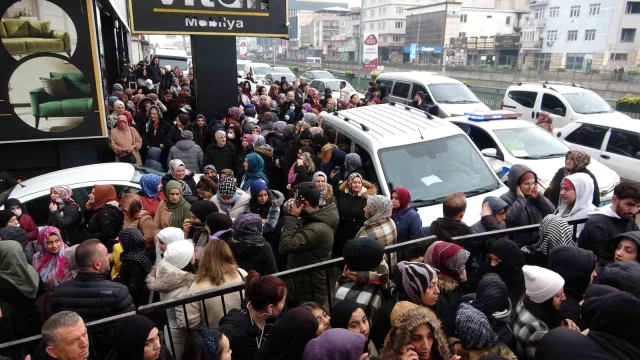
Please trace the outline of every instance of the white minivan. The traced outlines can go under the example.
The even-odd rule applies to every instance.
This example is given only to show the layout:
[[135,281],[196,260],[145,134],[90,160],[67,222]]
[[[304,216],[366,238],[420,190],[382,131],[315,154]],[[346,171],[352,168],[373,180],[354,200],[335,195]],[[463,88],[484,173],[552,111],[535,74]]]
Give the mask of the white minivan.
[[247,73],[251,73],[254,80],[258,83],[269,73],[273,73],[273,68],[269,64],[263,63],[252,63],[254,62],[245,64],[243,78],[247,78]]
[[237,59],[237,73],[238,77],[240,77],[244,78],[246,74],[244,71],[245,65],[249,63],[252,63],[252,60],[249,60]]
[[431,222],[442,216],[442,204],[445,196],[455,192],[464,192],[467,197],[467,210],[463,219],[469,226],[480,219],[483,199],[487,196],[499,196],[506,192],[507,188],[498,178],[479,151],[460,128],[448,121],[436,117],[414,108],[397,103],[362,107],[332,113],[323,116],[324,133],[330,136],[329,140],[345,152],[359,154],[362,160],[362,177],[375,184],[380,195],[389,196],[393,188],[402,187],[407,188],[412,197],[411,206],[417,207],[424,226],[429,226]]
[[488,106],[481,102],[471,90],[461,82],[452,78],[447,77],[428,72],[411,71],[413,72],[395,72],[383,73],[376,79],[376,83],[384,83],[389,91],[389,99],[394,102],[405,104],[410,104],[413,100],[417,91],[422,91],[425,95],[425,103],[432,105],[437,105],[439,108],[439,117],[444,118],[454,116],[463,116],[466,112],[487,111],[491,110]]
[[522,114],[521,118],[535,123],[539,112],[547,112],[553,120],[553,124],[555,128],[563,127],[578,119],[600,119],[605,120],[609,119],[632,120],[626,115],[615,111],[602,97],[590,90],[574,84],[551,82],[540,82],[536,83],[519,83],[509,86],[506,91],[501,105],[501,109],[516,111]]

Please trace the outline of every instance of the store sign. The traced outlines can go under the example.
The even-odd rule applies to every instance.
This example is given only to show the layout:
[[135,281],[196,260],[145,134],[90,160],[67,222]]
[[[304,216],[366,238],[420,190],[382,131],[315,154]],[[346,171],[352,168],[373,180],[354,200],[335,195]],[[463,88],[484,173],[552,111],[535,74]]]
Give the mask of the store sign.
[[325,43],[323,43],[323,55],[327,55],[328,53],[328,45],[325,41]]
[[417,44],[413,43],[411,43],[409,48],[410,60],[411,62],[415,61],[415,60],[417,56]]
[[497,35],[495,38],[495,50],[516,50],[520,48],[520,35]]
[[242,60],[247,58],[248,48],[247,43],[245,40],[241,40],[239,46],[239,52]]
[[[404,52],[407,53],[411,54],[412,51],[415,51],[417,53],[424,53],[441,54],[443,50],[443,47],[438,45],[439,46],[417,46],[414,44],[409,45],[411,46],[405,46],[404,48]],[[415,50],[411,48],[415,46]]]
[[466,49],[467,47],[467,39],[466,37],[460,38],[461,37],[458,37],[454,38],[450,38],[449,47],[453,49]]
[[11,41],[0,41],[0,63],[2,67],[0,74],[0,119],[2,123],[0,143],[107,137],[106,117],[111,114],[105,110],[105,100],[100,79],[99,53],[94,20],[94,0],[71,1],[63,0],[39,0],[40,12],[26,13],[27,17],[19,17],[20,11],[31,11],[32,1],[2,0],[0,4],[0,13],[5,34]]
[[129,0],[129,8],[132,34],[148,34],[209,35],[227,35],[261,37],[288,37],[288,0]]
[[363,47],[363,51],[362,68],[365,70],[376,70],[378,66],[378,37],[377,33],[365,32],[364,34]]

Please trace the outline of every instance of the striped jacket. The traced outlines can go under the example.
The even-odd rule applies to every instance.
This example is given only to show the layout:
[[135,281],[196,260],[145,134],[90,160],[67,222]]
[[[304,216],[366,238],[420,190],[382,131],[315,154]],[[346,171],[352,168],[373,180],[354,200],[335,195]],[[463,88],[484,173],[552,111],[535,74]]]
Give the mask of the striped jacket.
[[[354,238],[369,237],[378,241],[384,247],[391,245],[396,244],[397,240],[397,231],[395,222],[390,218],[368,225],[364,225],[358,232]],[[396,266],[396,254],[393,252],[390,256],[390,267]]]
[[525,359],[534,360],[537,346],[541,338],[550,330],[544,322],[537,318],[524,307],[523,299],[520,299],[516,306],[516,314],[513,320],[512,328],[517,342],[517,354],[520,359]]

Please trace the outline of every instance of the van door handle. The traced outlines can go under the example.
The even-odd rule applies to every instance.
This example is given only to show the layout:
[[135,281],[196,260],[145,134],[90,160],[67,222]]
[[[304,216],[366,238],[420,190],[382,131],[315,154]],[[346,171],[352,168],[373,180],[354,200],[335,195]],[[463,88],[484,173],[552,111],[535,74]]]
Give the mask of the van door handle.
[[610,159],[610,156],[608,155],[601,154],[600,157],[606,159]]
[[532,110],[532,114],[531,116],[534,120],[535,118],[534,113]]

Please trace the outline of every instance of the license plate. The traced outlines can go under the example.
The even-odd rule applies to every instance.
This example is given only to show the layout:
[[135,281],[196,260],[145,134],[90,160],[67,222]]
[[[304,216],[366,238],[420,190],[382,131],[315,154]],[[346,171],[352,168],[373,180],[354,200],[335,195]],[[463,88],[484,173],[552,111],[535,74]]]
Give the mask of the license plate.
[[601,207],[604,206],[609,205],[613,202],[610,200],[605,200],[607,201],[602,201],[601,203]]

